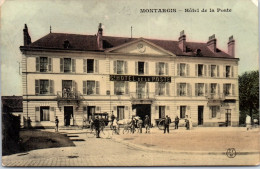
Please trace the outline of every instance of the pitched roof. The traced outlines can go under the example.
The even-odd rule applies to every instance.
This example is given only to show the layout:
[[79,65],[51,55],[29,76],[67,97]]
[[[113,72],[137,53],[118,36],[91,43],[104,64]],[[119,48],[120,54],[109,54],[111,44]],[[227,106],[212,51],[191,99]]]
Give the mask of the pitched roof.
[[[81,35],[77,34],[55,33],[50,33],[45,36],[27,46],[26,48],[54,49],[67,50],[93,51],[103,52],[105,50],[99,50],[97,42],[97,35]],[[216,52],[212,52],[207,46],[207,43],[186,42],[186,46],[189,52],[182,52],[178,45],[178,41],[166,40],[149,39],[143,38],[148,41],[149,41],[178,56],[198,56],[197,52],[198,48],[201,51],[199,56],[204,57],[214,57],[229,58],[233,57],[224,52],[219,49],[216,50]],[[136,40],[137,38],[118,37],[106,36],[102,36],[103,42],[103,48],[106,49],[114,47]],[[69,47],[64,49],[64,44],[65,40],[69,42]]]
[[23,110],[23,100],[22,96],[3,96],[2,95],[1,100],[3,107],[3,112],[22,112]]

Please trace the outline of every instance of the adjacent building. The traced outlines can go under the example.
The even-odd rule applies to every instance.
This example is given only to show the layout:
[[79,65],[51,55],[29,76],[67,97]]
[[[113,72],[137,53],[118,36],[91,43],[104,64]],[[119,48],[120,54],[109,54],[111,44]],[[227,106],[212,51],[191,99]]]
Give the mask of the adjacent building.
[[177,116],[184,119],[187,114],[191,118],[194,126],[218,126],[222,123],[232,126],[238,126],[239,116],[238,75],[238,63],[239,59],[235,57],[235,42],[232,35],[228,41],[228,53],[217,48],[217,41],[214,35],[210,36],[206,43],[198,42],[187,42],[184,30],[177,41],[171,40],[104,36],[102,27],[100,23],[96,35],[85,35],[61,33],[50,33],[32,43],[26,24],[24,30],[24,45],[20,47],[22,54],[23,104],[23,115],[26,119],[30,117],[33,126],[54,126],[55,115],[60,119],[60,125],[72,125],[83,126],[85,121],[90,119],[96,113],[104,113],[113,114],[120,119],[131,118],[133,114],[143,118],[147,115],[151,116],[151,121],[154,125],[157,119],[169,116],[173,119]]

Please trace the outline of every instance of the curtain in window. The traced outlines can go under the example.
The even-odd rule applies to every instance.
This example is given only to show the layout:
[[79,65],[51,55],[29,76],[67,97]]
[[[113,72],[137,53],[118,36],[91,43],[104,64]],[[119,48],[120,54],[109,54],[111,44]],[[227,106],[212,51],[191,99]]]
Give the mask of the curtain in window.
[[211,77],[215,77],[216,75],[216,65],[211,65]]
[[145,91],[145,87],[146,83],[144,82],[138,82],[138,88],[137,93],[138,91],[138,96],[142,97],[143,95],[144,97]]
[[64,72],[71,72],[71,59],[69,58],[64,58]]
[[47,72],[48,64],[48,58],[46,57],[40,57],[40,72]]
[[87,95],[94,94],[95,88],[95,81],[87,81]]
[[185,83],[181,83],[180,86],[180,96],[185,96],[186,94],[186,84]]
[[165,95],[165,83],[159,83],[158,88],[158,95]]
[[225,85],[226,87],[226,95],[230,95],[231,93],[230,89],[231,91],[231,84],[227,84]]
[[123,74],[124,73],[123,69],[124,71],[124,61],[117,61],[117,74]]
[[186,112],[186,106],[180,106],[180,118],[185,118]]
[[124,119],[124,106],[119,106],[117,110],[118,112],[117,111],[117,116],[119,119],[120,120]]
[[185,76],[185,64],[180,64],[180,76]]
[[200,83],[198,85],[198,96],[202,96],[204,92],[203,91],[204,84]]
[[48,94],[49,90],[49,81],[47,80],[40,80],[40,94]]
[[122,95],[124,92],[124,84],[126,83],[123,82],[117,81],[113,83],[115,84],[114,87],[115,87],[114,90],[116,95]]
[[163,62],[159,62],[159,68],[158,66],[159,70],[159,75],[164,75],[164,70],[165,64]]
[[211,84],[211,94],[216,94],[216,84]]

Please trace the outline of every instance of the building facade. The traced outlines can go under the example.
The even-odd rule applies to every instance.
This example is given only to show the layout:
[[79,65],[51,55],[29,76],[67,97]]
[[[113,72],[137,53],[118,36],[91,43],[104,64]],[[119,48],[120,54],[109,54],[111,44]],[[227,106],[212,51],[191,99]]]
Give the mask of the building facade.
[[52,32],[32,43],[27,26],[24,29],[24,45],[20,47],[22,53],[23,99],[23,115],[26,119],[30,117],[33,126],[54,126],[55,115],[60,119],[60,125],[70,125],[83,126],[85,121],[90,119],[96,113],[104,113],[113,114],[120,119],[125,119],[137,115],[143,118],[147,115],[151,116],[151,121],[154,125],[156,120],[167,115],[173,119],[177,116],[183,119],[187,114],[192,120],[194,126],[217,126],[224,122],[229,126],[238,126],[239,116],[238,75],[238,58],[235,58],[235,42],[232,35],[228,40],[228,54],[217,48],[217,41],[214,35],[210,37],[207,43],[188,42],[183,30],[178,41],[104,36],[103,31],[100,24],[96,35],[84,35],[57,33]]

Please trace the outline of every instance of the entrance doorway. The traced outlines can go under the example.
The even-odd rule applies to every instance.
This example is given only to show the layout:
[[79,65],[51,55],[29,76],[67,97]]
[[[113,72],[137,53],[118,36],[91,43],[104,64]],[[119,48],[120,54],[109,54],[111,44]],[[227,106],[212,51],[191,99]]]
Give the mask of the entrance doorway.
[[95,106],[88,106],[87,108],[87,112],[88,120],[92,119],[93,120],[96,118],[94,117],[95,111]]
[[231,126],[231,109],[226,109],[226,126]]
[[136,109],[136,116],[139,116],[143,121],[145,120],[145,116],[148,115],[150,120],[151,120],[151,104],[134,104],[136,105],[132,105],[132,109]]
[[73,119],[73,106],[64,106],[64,122],[65,126],[73,125],[71,123],[71,119]]
[[204,107],[202,106],[198,106],[198,125],[203,125],[203,111]]

